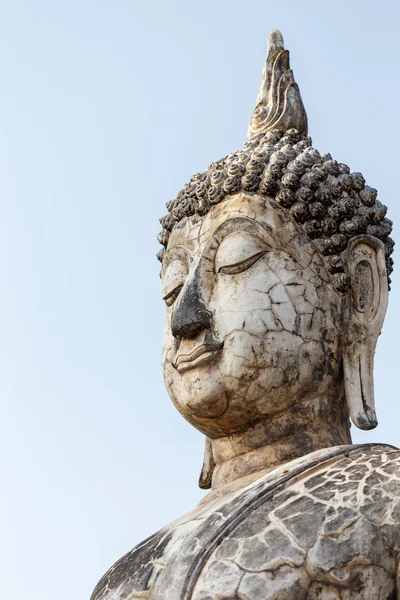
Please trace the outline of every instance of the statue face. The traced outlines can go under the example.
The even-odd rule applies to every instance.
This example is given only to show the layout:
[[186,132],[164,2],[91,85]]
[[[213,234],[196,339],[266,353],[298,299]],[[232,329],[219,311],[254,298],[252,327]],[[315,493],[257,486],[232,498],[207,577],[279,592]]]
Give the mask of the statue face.
[[203,217],[195,216],[179,223],[171,234],[162,268],[163,294],[167,307],[167,314],[163,350],[163,370],[165,383],[170,397],[183,416],[202,432],[212,438],[231,433],[293,407],[308,398],[323,394],[337,384],[341,376],[341,336],[343,319],[340,296],[331,284],[322,259],[304,233],[274,201],[255,195],[240,193],[215,206]]

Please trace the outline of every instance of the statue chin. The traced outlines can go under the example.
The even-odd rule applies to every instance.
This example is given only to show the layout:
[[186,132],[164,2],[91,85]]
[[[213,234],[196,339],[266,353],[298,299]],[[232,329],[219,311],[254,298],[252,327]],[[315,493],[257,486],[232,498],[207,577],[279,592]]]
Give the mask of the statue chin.
[[209,418],[216,418],[222,416],[228,407],[228,402],[226,396],[219,393],[212,396],[199,396],[201,397],[194,396],[189,399],[186,404],[187,409],[194,417]]
[[182,375],[181,382],[177,385],[175,381],[174,389],[169,391],[175,405],[184,417],[192,423],[197,419],[210,418],[216,418],[222,416],[228,408],[228,399],[223,385],[210,373],[201,373],[196,369]]

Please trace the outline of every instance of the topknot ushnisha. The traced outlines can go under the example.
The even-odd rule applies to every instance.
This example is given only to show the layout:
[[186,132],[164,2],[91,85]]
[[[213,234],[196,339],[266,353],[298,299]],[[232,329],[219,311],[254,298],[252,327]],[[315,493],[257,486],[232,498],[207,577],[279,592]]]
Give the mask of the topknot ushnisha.
[[249,141],[239,150],[210,165],[205,172],[195,174],[179,193],[176,199],[167,203],[168,214],[160,220],[163,228],[157,239],[165,247],[157,255],[162,262],[171,230],[182,220],[195,214],[204,216],[215,204],[240,191],[244,191],[275,199],[284,211],[289,212],[295,221],[301,224],[321,254],[335,286],[341,292],[347,291],[349,283],[343,254],[352,238],[361,234],[368,234],[382,241],[384,245],[388,277],[393,269],[392,254],[394,243],[390,236],[393,224],[386,216],[386,208],[377,198],[377,191],[367,185],[361,173],[351,173],[348,166],[333,159],[330,154],[321,154],[313,148],[311,138],[307,136],[307,118],[298,87],[289,66],[289,52],[284,49],[282,35],[276,30],[270,35],[268,54],[255,107],[248,131]]

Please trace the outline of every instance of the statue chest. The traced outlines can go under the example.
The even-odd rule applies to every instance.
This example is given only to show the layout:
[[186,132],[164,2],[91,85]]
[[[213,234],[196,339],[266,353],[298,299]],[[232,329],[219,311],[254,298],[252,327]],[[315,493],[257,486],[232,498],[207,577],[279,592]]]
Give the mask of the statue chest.
[[193,518],[182,519],[156,534],[118,561],[96,588],[91,600],[135,600],[142,598],[157,600],[293,600],[358,600],[394,598],[398,553],[400,546],[400,453],[384,447],[374,447],[374,452],[352,446],[350,452],[323,454],[316,463],[310,459],[286,471],[265,477],[226,502],[199,513]]

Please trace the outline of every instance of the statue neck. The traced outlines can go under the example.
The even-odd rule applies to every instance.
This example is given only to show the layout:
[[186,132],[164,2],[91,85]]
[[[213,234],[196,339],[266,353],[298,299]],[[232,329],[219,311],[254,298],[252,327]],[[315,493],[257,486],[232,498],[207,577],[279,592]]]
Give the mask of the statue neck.
[[309,399],[282,413],[275,415],[240,432],[224,437],[212,440],[212,449],[215,466],[212,481],[212,490],[228,487],[227,491],[239,488],[250,483],[275,467],[316,450],[336,445],[351,444],[350,427],[343,393],[340,399],[333,395]]

